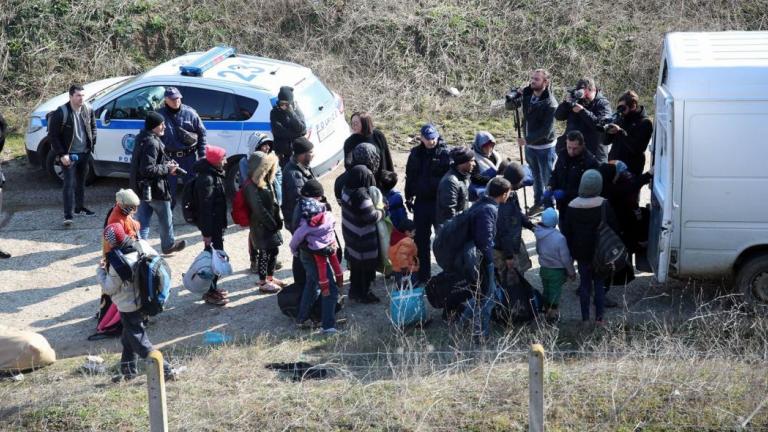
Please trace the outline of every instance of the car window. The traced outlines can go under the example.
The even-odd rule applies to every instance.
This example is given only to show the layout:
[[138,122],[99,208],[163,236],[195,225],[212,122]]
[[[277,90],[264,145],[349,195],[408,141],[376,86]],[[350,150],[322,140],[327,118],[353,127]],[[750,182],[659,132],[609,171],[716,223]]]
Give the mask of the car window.
[[161,86],[151,86],[134,90],[119,97],[114,101],[108,104],[109,114],[109,119],[125,119],[140,120],[145,118],[147,112],[156,110],[163,105],[163,100],[165,87]]
[[251,118],[255,112],[258,106],[258,101],[253,99],[238,95],[237,94],[236,98],[238,117],[239,120],[247,120]]
[[195,87],[179,87],[182,97],[183,103],[195,109],[202,120],[228,120],[230,121],[241,120],[237,107],[234,94],[220,91]]
[[328,111],[330,107],[329,105],[333,103],[333,95],[325,86],[322,82],[315,77],[311,77],[309,83],[301,87],[295,97],[296,102],[303,113],[308,118],[314,117],[319,111],[324,110]]

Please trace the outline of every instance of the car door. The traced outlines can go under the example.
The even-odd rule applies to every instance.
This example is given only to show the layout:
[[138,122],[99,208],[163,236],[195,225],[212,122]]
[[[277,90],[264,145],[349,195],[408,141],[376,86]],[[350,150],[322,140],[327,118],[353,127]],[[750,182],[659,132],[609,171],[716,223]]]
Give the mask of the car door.
[[156,110],[162,106],[165,87],[161,85],[146,85],[129,91],[104,104],[97,112],[98,117],[97,124],[98,130],[97,143],[93,154],[95,167],[99,175],[108,175],[115,172],[128,172],[136,135],[144,126],[144,120],[148,112]]
[[178,87],[182,95],[183,103],[195,109],[203,122],[207,131],[206,140],[208,144],[218,146],[226,149],[228,155],[234,155],[237,151],[242,137],[243,121],[244,114],[238,107],[236,96],[233,92],[227,89],[215,87],[205,87],[185,84]]
[[671,252],[671,242],[674,228],[673,221],[673,164],[674,158],[673,125],[673,99],[664,88],[660,86],[655,97],[656,108],[655,127],[653,142],[654,160],[654,173],[651,196],[651,208],[647,256],[658,282],[665,282],[668,276]]

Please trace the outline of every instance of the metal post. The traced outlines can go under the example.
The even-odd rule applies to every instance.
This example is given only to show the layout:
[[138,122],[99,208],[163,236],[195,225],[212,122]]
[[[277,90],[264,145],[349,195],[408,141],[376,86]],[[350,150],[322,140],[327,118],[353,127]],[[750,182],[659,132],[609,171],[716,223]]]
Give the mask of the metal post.
[[[514,111],[514,126],[516,130],[518,139],[522,138],[521,124],[520,119],[519,109],[516,104]],[[526,188],[524,185],[522,189],[523,193],[523,197],[525,212],[527,215],[529,208],[527,202]],[[523,149],[518,140],[518,145],[520,161],[521,166],[525,164]],[[499,173],[502,175],[505,173]]]
[[160,351],[155,350],[150,352],[146,359],[147,369],[148,398],[149,404],[150,428],[150,432],[168,432],[168,427],[166,397],[164,378],[163,361],[163,357]]
[[544,391],[543,387],[544,367],[544,350],[541,344],[532,344],[529,356],[529,432],[542,432],[545,430],[544,425]]

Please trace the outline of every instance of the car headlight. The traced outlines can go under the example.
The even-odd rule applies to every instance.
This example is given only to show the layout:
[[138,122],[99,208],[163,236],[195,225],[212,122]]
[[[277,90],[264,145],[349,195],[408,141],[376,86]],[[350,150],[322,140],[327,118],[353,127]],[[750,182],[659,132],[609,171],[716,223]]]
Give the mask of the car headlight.
[[43,126],[42,117],[33,116],[30,118],[30,122],[27,131],[27,133],[34,133],[40,130],[45,126]]

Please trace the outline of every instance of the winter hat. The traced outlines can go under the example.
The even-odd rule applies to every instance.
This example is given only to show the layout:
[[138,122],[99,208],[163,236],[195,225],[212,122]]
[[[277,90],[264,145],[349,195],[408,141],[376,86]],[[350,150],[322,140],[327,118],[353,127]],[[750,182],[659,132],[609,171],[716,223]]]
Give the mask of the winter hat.
[[559,219],[557,211],[554,208],[550,207],[545,209],[541,215],[541,224],[546,227],[553,228],[558,224]]
[[114,223],[107,225],[103,232],[104,239],[108,243],[110,247],[119,247],[125,242],[128,237],[125,232],[122,224],[118,223]]
[[211,145],[206,145],[205,150],[205,158],[209,163],[213,165],[217,165],[225,159],[226,155],[226,150],[220,147]]
[[434,125],[430,124],[423,125],[420,131],[421,136],[429,140],[433,140],[438,138],[439,134],[437,130]]
[[352,165],[364,165],[373,172],[378,172],[380,166],[381,160],[378,148],[374,145],[370,143],[365,142],[357,145],[352,151]]
[[310,197],[315,198],[324,196],[324,190],[322,184],[318,180],[314,179],[310,179],[303,185],[300,191],[300,194],[305,197]]
[[294,139],[291,145],[292,150],[294,155],[299,155],[307,153],[312,150],[314,146],[311,141],[310,141],[304,137],[301,137]]
[[474,145],[475,149],[479,149],[484,146],[490,143],[495,143],[496,141],[495,137],[489,132],[485,131],[481,131],[476,134],[474,141]]
[[589,169],[582,175],[578,191],[579,197],[589,198],[598,196],[602,190],[603,180],[600,172],[594,169]]
[[315,216],[326,211],[326,207],[325,204],[315,199],[305,198],[300,200],[299,205],[300,213],[302,218],[309,221]]
[[465,147],[461,146],[458,146],[451,149],[449,153],[454,165],[459,165],[470,161],[474,159],[474,155],[472,151]]
[[121,208],[132,207],[138,207],[140,204],[140,199],[134,191],[130,189],[120,189],[115,195],[116,202]]
[[290,103],[293,103],[294,99],[293,88],[289,86],[283,86],[279,88],[278,97],[278,101],[286,101]]
[[151,111],[146,114],[144,128],[147,130],[151,130],[158,126],[164,122],[164,117],[160,114],[154,111]]
[[404,233],[408,231],[412,231],[415,230],[415,224],[413,220],[409,219],[405,219],[405,220],[401,222],[400,227],[399,225],[398,230]]
[[521,164],[516,162],[510,162],[506,168],[503,173],[504,178],[511,183],[513,187],[521,183],[525,176],[524,170]]

